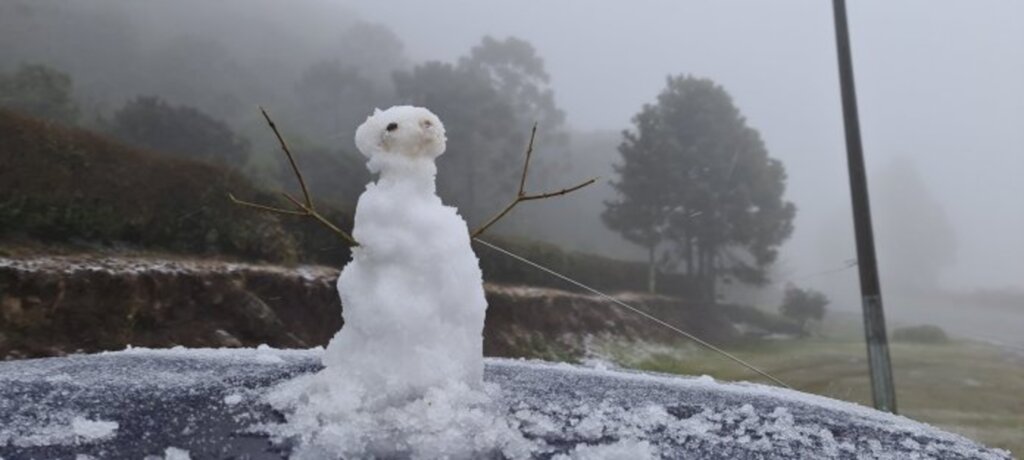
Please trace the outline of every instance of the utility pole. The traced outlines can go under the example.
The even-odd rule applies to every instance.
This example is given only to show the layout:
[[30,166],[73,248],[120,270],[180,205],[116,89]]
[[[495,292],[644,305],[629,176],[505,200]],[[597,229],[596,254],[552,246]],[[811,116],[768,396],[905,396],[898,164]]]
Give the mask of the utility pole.
[[833,0],[834,16],[842,102],[853,214],[866,341],[874,405],[876,409],[896,413],[897,408],[877,266],[867,185],[854,83],[845,0]]

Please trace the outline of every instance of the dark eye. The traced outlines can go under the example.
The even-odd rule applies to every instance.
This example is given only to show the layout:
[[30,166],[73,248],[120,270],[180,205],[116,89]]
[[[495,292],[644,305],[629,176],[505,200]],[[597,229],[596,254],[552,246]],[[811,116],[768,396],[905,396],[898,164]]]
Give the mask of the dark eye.
[[386,130],[390,132],[393,131],[397,130],[398,126],[398,124],[394,122],[391,123],[386,126]]

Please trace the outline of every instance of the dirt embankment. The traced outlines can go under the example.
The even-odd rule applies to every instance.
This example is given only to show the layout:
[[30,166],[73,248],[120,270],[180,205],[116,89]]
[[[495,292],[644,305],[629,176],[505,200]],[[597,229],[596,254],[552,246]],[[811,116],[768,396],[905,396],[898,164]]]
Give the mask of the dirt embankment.
[[[131,257],[37,256],[22,258],[0,258],[0,360],[121,349],[127,346],[165,347],[177,345],[196,347],[252,346],[264,343],[277,347],[306,347],[325,345],[342,324],[340,303],[335,286],[337,270],[319,266],[286,267],[222,262]],[[611,334],[626,339],[671,340],[671,333],[598,297],[553,289],[487,284],[489,307],[485,332],[485,352],[488,356],[570,358],[581,356],[587,335]],[[719,311],[666,297],[627,294],[627,301],[680,327],[716,342],[735,338],[736,330]]]

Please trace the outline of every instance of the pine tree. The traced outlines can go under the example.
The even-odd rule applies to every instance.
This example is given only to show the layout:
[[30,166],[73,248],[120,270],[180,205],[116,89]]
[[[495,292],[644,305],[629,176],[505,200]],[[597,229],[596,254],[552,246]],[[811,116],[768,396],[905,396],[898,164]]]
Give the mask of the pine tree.
[[[429,107],[449,125],[447,152],[439,158],[438,193],[445,201],[456,205],[472,226],[484,221],[504,206],[517,188],[526,145],[533,122],[539,124],[533,170],[544,183],[543,171],[552,169],[550,159],[559,157],[558,150],[566,147],[569,138],[564,132],[564,113],[555,105],[543,62],[529,43],[513,38],[500,41],[486,36],[482,42],[456,63],[430,62],[420,65],[407,72],[397,72],[394,76],[395,89],[401,102]],[[531,184],[529,189],[542,189],[547,184]]]
[[699,289],[700,298],[715,301],[717,280],[729,276],[755,283],[764,281],[766,267],[776,259],[778,246],[791,234],[795,206],[783,199],[786,175],[782,163],[770,157],[757,131],[749,127],[725,90],[710,80],[685,76],[670,77],[656,104],[646,104],[633,119],[634,131],[624,131],[619,150],[623,162],[615,166],[619,179],[612,184],[620,195],[607,203],[603,217],[607,225],[628,240],[647,249],[649,267],[648,290],[655,291],[658,270],[681,272]]

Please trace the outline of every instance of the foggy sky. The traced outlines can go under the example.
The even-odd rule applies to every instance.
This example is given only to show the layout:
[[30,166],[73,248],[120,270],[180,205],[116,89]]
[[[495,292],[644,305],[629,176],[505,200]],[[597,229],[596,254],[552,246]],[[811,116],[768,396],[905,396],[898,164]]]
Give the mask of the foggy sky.
[[[453,0],[427,2],[404,0],[384,2],[349,2],[349,6],[367,20],[389,25],[402,37],[413,60],[451,60],[464,53],[485,34],[521,37],[531,42],[545,59],[558,99],[574,129],[621,131],[644,102],[652,102],[668,74],[688,73],[711,78],[725,86],[751,124],[761,132],[772,155],[784,161],[789,174],[788,195],[799,207],[795,233],[783,251],[781,267],[795,278],[840,266],[854,254],[830,1],[587,2],[583,0],[547,2]],[[929,194],[944,206],[956,239],[956,259],[940,277],[949,288],[1024,286],[1024,187],[1019,179],[1024,161],[1024,3],[1012,1],[973,2],[920,0],[895,2],[859,1],[848,4],[866,162],[871,173],[878,174],[895,158],[905,158],[915,165]],[[829,283],[856,289],[855,269],[831,275]],[[876,222],[876,228],[901,228],[900,222]],[[876,211],[876,220],[895,217]],[[804,281],[814,286],[816,276]],[[876,195],[874,207],[883,207]]]

